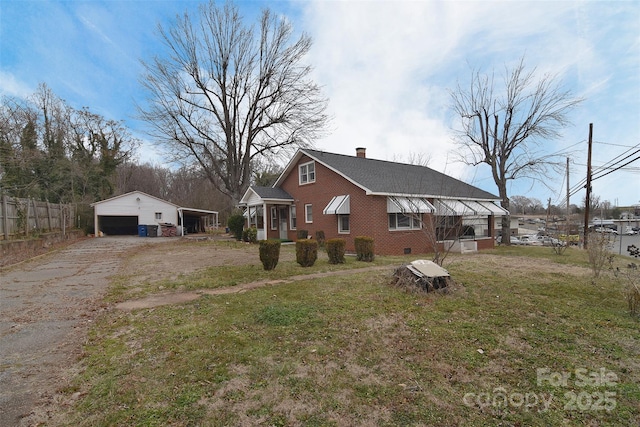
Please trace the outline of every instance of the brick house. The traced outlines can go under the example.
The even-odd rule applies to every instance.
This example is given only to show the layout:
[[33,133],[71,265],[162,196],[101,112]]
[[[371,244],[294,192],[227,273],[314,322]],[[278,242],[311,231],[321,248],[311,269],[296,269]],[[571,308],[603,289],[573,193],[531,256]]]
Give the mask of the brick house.
[[308,149],[298,150],[272,187],[251,186],[240,201],[249,225],[258,228],[258,239],[275,238],[295,240],[298,230],[308,230],[310,238],[315,238],[316,232],[323,231],[327,239],[336,237],[345,238],[347,251],[354,251],[354,237],[369,236],[374,239],[376,254],[389,254],[425,253],[433,251],[434,245],[451,245],[454,251],[466,252],[494,247],[494,218],[508,213],[498,205],[499,197],[427,167],[366,158],[365,148],[356,148],[356,157]]

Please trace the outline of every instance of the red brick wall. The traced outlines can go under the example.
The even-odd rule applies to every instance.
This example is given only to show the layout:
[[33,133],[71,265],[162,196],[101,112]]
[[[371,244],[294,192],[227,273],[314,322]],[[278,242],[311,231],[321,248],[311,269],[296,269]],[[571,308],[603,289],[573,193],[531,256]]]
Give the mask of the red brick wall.
[[[369,236],[374,239],[375,253],[383,255],[402,255],[408,248],[413,255],[434,251],[423,230],[410,230],[390,231],[388,227],[387,196],[367,196],[364,190],[317,162],[315,164],[315,182],[299,186],[298,165],[313,160],[304,155],[280,186],[293,196],[297,214],[297,230],[288,230],[288,238],[295,241],[297,231],[305,228],[314,239],[317,231],[324,231],[326,239],[339,237],[346,239],[346,251],[355,251],[354,238],[358,236]],[[350,234],[338,233],[338,215],[324,215],[322,212],[333,196],[350,195]],[[313,223],[305,223],[305,204],[313,204]],[[478,240],[478,248],[486,249],[493,246],[493,239]],[[270,231],[270,222],[268,222],[268,237],[279,238],[279,231]],[[269,221],[269,207],[265,221]]]
[[[298,170],[297,164],[292,172],[284,181],[281,186],[285,191],[294,196],[297,214],[297,230],[304,229],[309,230],[309,235],[315,237],[316,231],[324,231],[326,239],[339,237],[346,239],[346,251],[355,251],[354,238],[361,235],[373,237],[375,244],[375,252],[379,254],[402,254],[405,248],[411,248],[411,253],[422,253],[429,252],[430,248],[423,232],[419,230],[409,231],[388,231],[387,196],[367,196],[364,190],[350,182],[316,161],[315,167],[316,179],[314,183],[299,185]],[[350,195],[350,234],[338,233],[338,220],[337,215],[325,215],[321,213],[333,197],[346,194]],[[305,204],[313,204],[313,223],[305,223]],[[289,231],[289,238],[295,240],[297,231]],[[309,162],[310,158],[303,156],[298,164]]]

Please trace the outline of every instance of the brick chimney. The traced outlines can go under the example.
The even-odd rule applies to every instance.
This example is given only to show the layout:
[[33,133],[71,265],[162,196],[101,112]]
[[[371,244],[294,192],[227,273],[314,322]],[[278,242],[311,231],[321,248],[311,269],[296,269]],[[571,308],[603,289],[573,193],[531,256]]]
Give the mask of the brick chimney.
[[356,147],[356,156],[362,158],[366,158],[366,148],[362,147],[358,147],[357,149]]

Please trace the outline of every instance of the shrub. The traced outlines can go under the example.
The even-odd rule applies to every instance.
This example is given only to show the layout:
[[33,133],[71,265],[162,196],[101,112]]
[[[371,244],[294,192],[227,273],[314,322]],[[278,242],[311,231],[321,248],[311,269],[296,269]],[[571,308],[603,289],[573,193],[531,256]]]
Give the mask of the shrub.
[[366,236],[356,236],[355,239],[355,248],[357,256],[357,260],[360,261],[372,262],[374,259],[374,239],[370,237]]
[[232,234],[235,236],[236,240],[242,240],[244,224],[245,220],[244,216],[240,214],[236,214],[238,215],[233,215],[229,217],[227,224]]
[[316,235],[316,239],[320,248],[324,248],[325,244],[325,235],[324,231],[318,231],[314,234]]
[[315,262],[317,258],[317,251],[318,245],[316,241],[310,240],[300,240],[296,242],[296,259],[297,263],[304,267],[308,267],[312,266]]
[[256,243],[257,241],[257,228],[253,227],[249,227],[251,228],[244,229],[242,235],[242,239],[246,242],[252,243]]
[[612,252],[609,250],[612,242],[611,238],[608,233],[591,232],[588,237],[588,244],[587,248],[588,262],[592,270],[594,279],[598,279],[607,262],[611,263]]
[[303,239],[307,239],[308,237],[308,230],[307,230],[302,229],[297,231],[297,239],[299,240]]
[[259,253],[260,259],[263,265],[264,270],[273,270],[278,263],[281,244],[280,240],[272,239],[262,240],[259,243]]
[[334,238],[326,241],[326,245],[327,253],[329,259],[329,263],[332,264],[344,263],[345,261],[344,254],[345,256],[345,249],[346,241],[341,238]]

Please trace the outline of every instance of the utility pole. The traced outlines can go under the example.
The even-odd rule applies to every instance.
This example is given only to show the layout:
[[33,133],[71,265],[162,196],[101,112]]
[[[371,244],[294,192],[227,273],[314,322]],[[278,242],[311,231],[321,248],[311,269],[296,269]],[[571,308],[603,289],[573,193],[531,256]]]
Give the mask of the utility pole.
[[591,189],[591,183],[592,179],[591,168],[592,146],[592,142],[593,124],[590,122],[589,129],[588,147],[587,170],[586,187],[585,208],[584,233],[583,248],[587,250],[588,244],[588,235],[590,207]]
[[566,226],[567,224],[565,235],[566,235],[567,247],[569,243],[569,237],[571,229],[570,222],[570,196],[569,173],[569,164],[570,160],[567,156],[566,177]]

